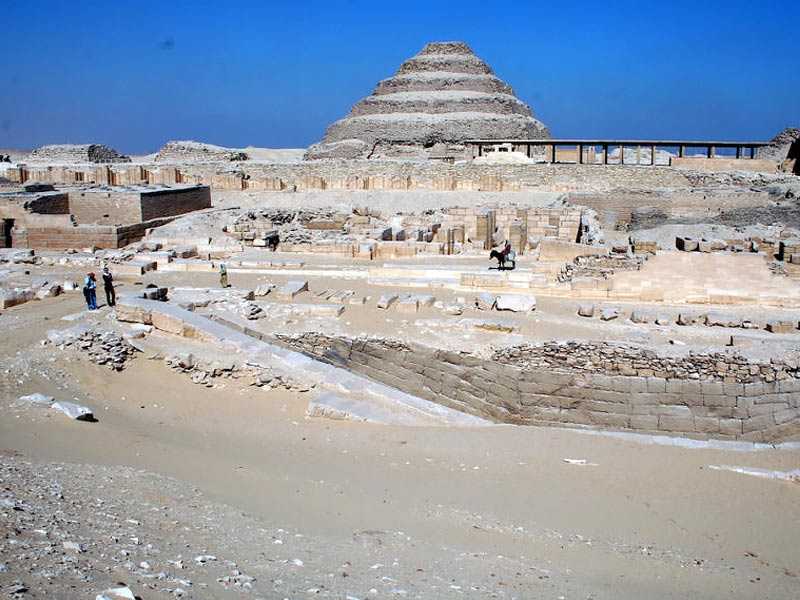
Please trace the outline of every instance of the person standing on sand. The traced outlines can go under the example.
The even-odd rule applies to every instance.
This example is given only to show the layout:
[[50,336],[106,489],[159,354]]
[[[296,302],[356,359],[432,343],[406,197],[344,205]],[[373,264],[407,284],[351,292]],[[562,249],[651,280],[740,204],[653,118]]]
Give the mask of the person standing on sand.
[[97,310],[96,293],[96,281],[94,272],[90,272],[86,277],[83,289],[85,299],[86,299],[88,310]]
[[113,276],[109,270],[108,266],[103,267],[102,275],[107,304],[110,307],[114,307],[116,303],[115,293],[113,281]]
[[219,272],[220,282],[221,287],[226,288],[228,287],[228,278],[226,265],[223,263],[221,263]]

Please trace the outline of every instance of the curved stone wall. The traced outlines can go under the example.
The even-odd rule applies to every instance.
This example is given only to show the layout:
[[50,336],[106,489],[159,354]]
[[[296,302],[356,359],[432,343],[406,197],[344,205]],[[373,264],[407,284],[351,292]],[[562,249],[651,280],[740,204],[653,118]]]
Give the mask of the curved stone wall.
[[686,437],[771,442],[800,438],[800,371],[797,366],[774,361],[759,364],[725,352],[672,358],[656,355],[653,351],[637,347],[587,342],[555,343],[505,350],[490,359],[400,342],[395,340],[334,337],[309,333],[295,336],[279,336],[280,342],[321,360],[347,368],[385,384],[453,408],[504,423],[611,429],[650,434],[664,434]]

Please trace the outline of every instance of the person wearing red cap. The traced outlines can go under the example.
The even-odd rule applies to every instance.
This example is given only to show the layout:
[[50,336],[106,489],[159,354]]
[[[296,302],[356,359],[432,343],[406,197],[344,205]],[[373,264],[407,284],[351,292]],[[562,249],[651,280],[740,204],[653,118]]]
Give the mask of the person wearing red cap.
[[84,296],[87,302],[88,310],[97,310],[96,291],[96,281],[94,272],[90,272],[86,277],[83,289]]

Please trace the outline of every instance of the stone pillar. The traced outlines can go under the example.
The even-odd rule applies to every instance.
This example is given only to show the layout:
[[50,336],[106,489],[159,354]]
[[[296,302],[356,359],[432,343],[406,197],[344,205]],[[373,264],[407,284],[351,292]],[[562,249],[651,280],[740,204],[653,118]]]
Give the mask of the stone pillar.
[[520,219],[516,219],[509,227],[509,239],[512,248],[518,255],[522,255],[527,248],[527,227],[525,222]]

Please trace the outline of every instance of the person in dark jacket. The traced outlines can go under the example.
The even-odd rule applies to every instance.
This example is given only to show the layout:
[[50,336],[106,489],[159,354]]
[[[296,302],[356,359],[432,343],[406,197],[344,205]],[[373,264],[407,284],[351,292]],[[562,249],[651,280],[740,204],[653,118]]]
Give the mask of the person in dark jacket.
[[103,269],[102,274],[104,289],[108,306],[111,307],[115,306],[116,300],[112,274],[107,265]]

